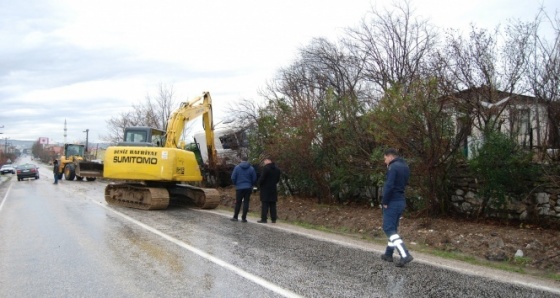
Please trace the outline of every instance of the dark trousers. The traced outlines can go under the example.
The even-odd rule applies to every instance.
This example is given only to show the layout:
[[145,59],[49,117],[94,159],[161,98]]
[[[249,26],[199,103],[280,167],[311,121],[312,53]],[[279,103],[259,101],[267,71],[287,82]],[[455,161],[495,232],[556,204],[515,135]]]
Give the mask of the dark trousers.
[[277,206],[276,201],[261,201],[262,206],[261,213],[261,218],[262,222],[267,220],[268,212],[270,209],[270,217],[272,221],[276,221],[277,217]]
[[53,173],[54,175],[54,184],[57,184],[58,182],[58,173]]
[[406,207],[406,203],[403,199],[402,201],[393,201],[388,204],[388,208],[383,208],[383,221],[382,228],[385,233],[388,237],[398,233],[398,228],[401,217]]
[[385,254],[389,256],[393,254],[395,246],[391,238],[391,237],[400,239],[400,236],[398,236],[398,230],[400,219],[403,213],[407,203],[403,200],[401,201],[393,201],[389,203],[387,208],[382,208],[383,214],[383,221],[382,228],[385,233],[389,239],[388,244],[386,248]]
[[234,214],[233,218],[237,219],[241,208],[242,203],[243,201],[243,208],[242,219],[245,220],[249,209],[250,198],[251,192],[252,194],[252,189],[237,189],[236,192],[236,202],[235,207]]

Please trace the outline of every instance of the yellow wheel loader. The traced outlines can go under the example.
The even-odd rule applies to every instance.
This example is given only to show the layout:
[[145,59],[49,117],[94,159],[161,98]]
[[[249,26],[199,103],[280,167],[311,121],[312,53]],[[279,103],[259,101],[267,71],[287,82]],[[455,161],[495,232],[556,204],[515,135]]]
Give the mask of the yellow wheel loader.
[[85,149],[84,145],[76,144],[64,144],[64,155],[60,157],[59,168],[59,180],[64,175],[65,180],[73,180],[75,179],[81,181],[85,178],[88,181],[93,181],[102,176],[102,164],[86,160],[85,155]]

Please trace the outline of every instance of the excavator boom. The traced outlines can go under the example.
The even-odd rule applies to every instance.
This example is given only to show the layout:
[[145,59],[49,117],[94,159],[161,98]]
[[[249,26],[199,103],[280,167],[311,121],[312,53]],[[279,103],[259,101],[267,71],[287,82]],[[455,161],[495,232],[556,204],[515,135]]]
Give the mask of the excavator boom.
[[165,147],[170,148],[177,148],[180,143],[179,140],[186,124],[197,117],[202,115],[202,122],[205,133],[208,154],[209,156],[208,160],[211,167],[215,165],[217,161],[217,154],[214,141],[214,130],[212,108],[212,100],[209,92],[205,92],[200,96],[195,98],[187,102],[182,103],[179,109],[175,110],[172,114],[168,122],[167,137]]

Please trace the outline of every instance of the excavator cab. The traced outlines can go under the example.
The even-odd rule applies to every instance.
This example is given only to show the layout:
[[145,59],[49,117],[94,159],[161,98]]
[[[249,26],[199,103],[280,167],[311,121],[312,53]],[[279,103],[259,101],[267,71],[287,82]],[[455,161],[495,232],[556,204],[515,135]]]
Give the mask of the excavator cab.
[[161,130],[149,127],[129,127],[125,128],[124,137],[124,141],[118,143],[118,146],[131,146],[154,147],[162,147],[165,143],[165,132]]

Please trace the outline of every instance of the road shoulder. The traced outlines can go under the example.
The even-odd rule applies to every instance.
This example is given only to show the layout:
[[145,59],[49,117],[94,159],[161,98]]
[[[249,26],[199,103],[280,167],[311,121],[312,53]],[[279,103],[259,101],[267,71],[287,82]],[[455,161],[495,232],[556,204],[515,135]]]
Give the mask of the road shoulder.
[[[446,269],[468,275],[483,277],[505,283],[513,284],[525,287],[543,290],[560,295],[560,282],[543,279],[523,274],[474,265],[456,260],[446,259],[422,253],[414,252],[413,247],[411,251],[414,257],[414,262]],[[286,223],[278,222],[279,223],[262,225],[265,228],[271,228],[286,231],[321,241],[326,241],[332,243],[366,251],[372,252],[374,259],[386,250],[384,246],[354,237],[310,229]],[[212,210],[197,210],[202,212],[206,212],[229,218],[232,216],[232,211],[216,209]],[[259,218],[248,217],[249,224],[255,223]]]

